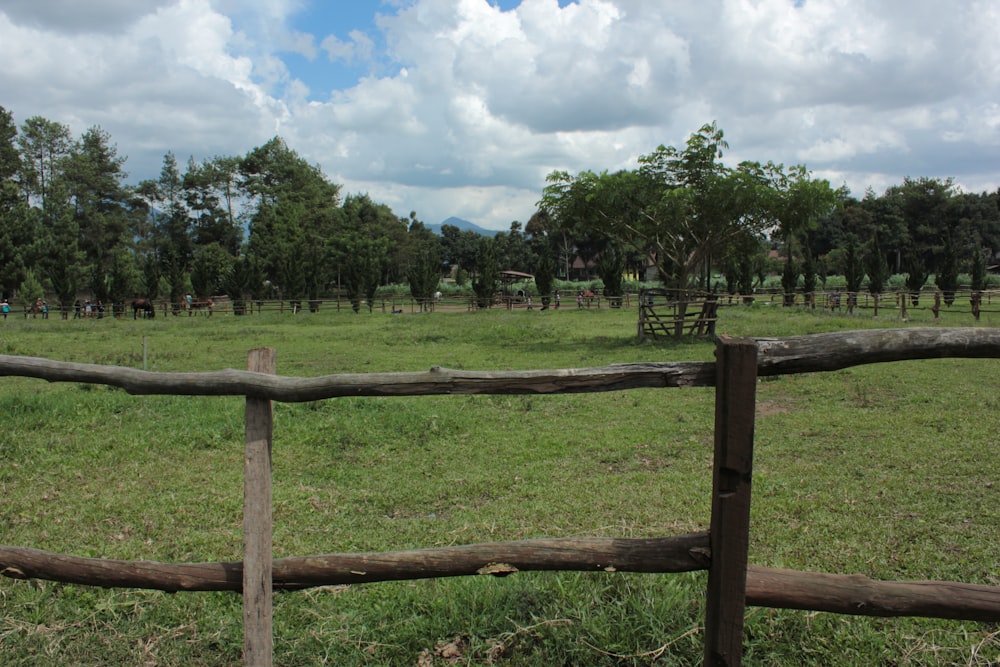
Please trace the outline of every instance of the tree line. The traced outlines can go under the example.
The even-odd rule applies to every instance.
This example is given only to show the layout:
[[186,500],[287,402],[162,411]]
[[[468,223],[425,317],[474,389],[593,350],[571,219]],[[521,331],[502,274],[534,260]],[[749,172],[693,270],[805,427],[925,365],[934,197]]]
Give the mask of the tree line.
[[721,161],[727,142],[716,124],[705,125],[680,148],[663,146],[639,158],[636,169],[613,172],[551,173],[531,220],[489,238],[447,225],[436,236],[411,212],[403,217],[364,194],[347,194],[277,137],[243,155],[190,160],[182,167],[172,153],[165,154],[159,177],[127,185],[126,161],[106,131],[93,126],[74,138],[67,126],[35,115],[17,126],[11,113],[0,106],[0,292],[26,300],[51,294],[65,313],[80,294],[114,305],[139,296],[182,303],[186,294],[230,296],[238,313],[248,299],[319,300],[335,293],[347,295],[356,311],[383,285],[407,283],[414,298],[428,302],[444,275],[470,287],[483,307],[491,303],[503,269],[532,273],[544,303],[557,278],[569,279],[574,261],[597,274],[609,296],[620,294],[626,274],[642,280],[650,265],[667,287],[709,286],[714,271],[723,273],[729,290],[749,293],[773,267],[766,258],[776,248],[785,259],[781,270],[789,291],[832,272],[877,286],[891,271],[906,273],[915,290],[935,274],[939,287],[963,268],[978,276],[1000,244],[1000,193],[960,193],[950,180],[908,179],[879,196],[870,191],[860,201],[809,174],[805,167],[745,162],[731,168]]
[[[972,290],[985,289],[987,265],[996,263],[1000,246],[1000,191],[980,194],[960,192],[951,179],[908,178],[877,196],[870,188],[859,201],[844,187],[835,189],[825,180],[813,178],[805,166],[745,161],[732,168],[721,162],[727,146],[723,131],[714,123],[702,126],[682,147],[660,146],[652,153],[639,157],[636,169],[609,172],[551,173],[539,204],[538,223],[554,240],[564,262],[574,249],[591,248],[602,261],[636,251],[654,267],[662,284],[672,288],[710,287],[713,271],[721,274],[730,293],[750,294],[771,272],[780,272],[783,291],[793,299],[797,289],[810,294],[828,274],[844,275],[848,292],[859,292],[865,284],[872,293],[881,293],[891,273],[906,275],[906,287],[916,295],[932,276],[948,301],[957,289],[960,270],[970,274]],[[777,267],[772,256],[781,257]]]
[[23,301],[53,294],[65,313],[82,292],[99,302],[120,304],[131,298],[167,298],[179,304],[189,292],[201,296],[228,294],[238,313],[245,300],[269,298],[314,300],[342,290],[358,311],[381,284],[408,282],[417,298],[428,298],[436,289],[445,266],[471,242],[466,235],[450,233],[447,242],[431,232],[412,212],[403,218],[365,194],[342,196],[340,188],[277,137],[241,156],[218,156],[201,161],[191,158],[183,168],[172,153],[165,154],[159,177],[128,186],[122,158],[108,133],[95,126],[74,138],[66,125],[35,116],[17,126],[11,113],[0,107],[0,290],[6,298],[18,294]]

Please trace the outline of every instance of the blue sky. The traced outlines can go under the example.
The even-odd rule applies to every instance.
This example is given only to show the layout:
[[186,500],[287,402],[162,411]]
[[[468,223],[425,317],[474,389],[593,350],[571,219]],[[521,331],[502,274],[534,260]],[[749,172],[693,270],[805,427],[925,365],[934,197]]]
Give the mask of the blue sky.
[[[360,32],[371,39],[374,49],[374,60],[368,61],[331,57],[321,49],[311,58],[291,50],[283,51],[280,56],[294,76],[310,88],[310,99],[320,101],[328,99],[330,91],[353,87],[361,77],[393,75],[398,72],[398,64],[383,56],[386,45],[384,35],[377,25],[377,17],[392,15],[398,10],[400,4],[378,0],[334,0],[325,2],[321,1],[303,2],[300,9],[289,14],[288,25],[294,30],[315,36],[318,45],[330,35],[345,43],[352,42],[352,33]],[[491,0],[490,4],[503,12],[514,11],[520,4],[520,0]],[[558,0],[558,7],[565,7],[576,0]]]
[[127,0],[3,0],[0,7],[0,103],[20,123],[35,114],[67,125],[75,135],[99,124],[116,143],[132,182],[156,176],[168,150],[183,164],[220,155],[242,155],[277,135],[349,193],[365,192],[403,216],[411,211],[432,224],[454,215],[497,230],[531,218],[549,172],[634,168],[637,157],[663,144],[678,146],[704,123],[715,121],[726,132],[729,165],[749,159],[800,165],[861,197],[869,186],[878,192],[909,177],[953,178],[958,187],[976,192],[1000,188],[1000,54],[1000,3],[952,3],[945,12],[939,0],[911,0],[905,8],[878,0],[500,0]]
[[[330,34],[344,42],[351,42],[351,32],[360,31],[372,38],[377,52],[385,49],[385,40],[376,26],[376,14],[390,8],[383,8],[378,0],[348,0],[339,2],[310,2],[303,10],[292,15],[289,22],[293,29],[306,33],[315,34],[320,41]],[[311,88],[313,100],[328,97],[328,91],[351,87],[363,76],[376,75],[381,73],[367,63],[349,62],[342,59],[333,60],[321,51],[316,57],[309,59],[293,52],[285,52],[283,59],[293,73]]]

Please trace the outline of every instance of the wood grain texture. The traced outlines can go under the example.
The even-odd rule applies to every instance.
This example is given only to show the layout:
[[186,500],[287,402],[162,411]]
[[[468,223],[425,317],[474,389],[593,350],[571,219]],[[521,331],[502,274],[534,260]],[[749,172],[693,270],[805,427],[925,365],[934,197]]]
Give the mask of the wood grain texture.
[[[667,573],[707,569],[710,554],[708,532],[673,537],[640,539],[570,538],[473,545],[393,552],[326,554],[273,560],[273,585],[275,589],[301,589],[329,585],[372,583],[380,581],[490,574],[490,564],[510,566],[494,574],[548,570]],[[1000,623],[1000,587],[950,582],[922,581],[878,581],[859,575],[802,572],[749,565],[747,573],[746,601],[748,605],[886,617],[917,616]],[[239,562],[195,563],[172,564],[153,561],[125,561],[67,556],[29,548],[0,546],[0,575],[18,579],[39,579],[84,585],[137,588],[170,591],[241,591],[243,563]]]
[[[268,667],[273,664],[273,623],[272,619],[273,597],[272,572],[272,469],[273,407],[271,400],[265,398],[247,397],[245,410],[244,509],[243,530],[244,564],[242,580],[244,620],[244,665],[255,667]],[[255,373],[274,374],[276,351],[271,348],[259,348],[248,352],[248,369]]]
[[[615,391],[627,389],[714,386],[716,370],[714,362],[649,362],[614,364],[602,367],[519,371],[468,371],[434,367],[424,372],[341,374],[308,378],[286,377],[251,371],[227,370],[197,373],[161,373],[114,366],[62,362],[42,358],[0,355],[0,376],[32,377],[52,382],[84,382],[118,387],[134,395],[160,394],[222,396],[249,396],[287,402],[302,402],[347,396],[393,396],[447,394],[552,394]],[[755,338],[758,349],[758,376],[835,370],[869,363],[936,358],[1000,358],[1000,329],[974,328],[914,328],[853,331],[780,338]]]
[[714,439],[713,486],[710,535],[712,557],[706,599],[704,665],[733,667],[741,665],[749,536],[755,417],[755,393],[757,381],[757,344],[751,339],[734,339],[724,336],[718,340],[716,351],[717,365]]
[[[273,560],[272,574],[274,589],[290,589],[339,584],[355,584],[394,580],[508,573],[498,570],[483,572],[491,565],[506,565],[512,571],[568,570],[600,572],[636,572],[657,573],[702,570],[708,567],[708,532],[700,532],[671,537],[635,539],[613,538],[574,538],[542,539],[389,552],[326,554]],[[54,554],[34,549],[0,546],[0,574],[19,579],[37,578],[60,582],[109,587],[133,587],[169,591],[241,590],[243,576],[243,562],[173,564],[150,561],[127,561],[86,558]]]

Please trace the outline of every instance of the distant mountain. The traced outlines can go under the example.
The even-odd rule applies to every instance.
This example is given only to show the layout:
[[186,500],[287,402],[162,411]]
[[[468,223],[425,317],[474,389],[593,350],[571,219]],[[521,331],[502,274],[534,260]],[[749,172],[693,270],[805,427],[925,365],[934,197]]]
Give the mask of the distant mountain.
[[438,224],[426,224],[425,226],[436,234],[441,234],[441,229],[444,225],[448,225],[456,227],[464,231],[468,230],[484,236],[495,236],[499,230],[492,230],[483,228],[469,221],[456,217],[452,216]]

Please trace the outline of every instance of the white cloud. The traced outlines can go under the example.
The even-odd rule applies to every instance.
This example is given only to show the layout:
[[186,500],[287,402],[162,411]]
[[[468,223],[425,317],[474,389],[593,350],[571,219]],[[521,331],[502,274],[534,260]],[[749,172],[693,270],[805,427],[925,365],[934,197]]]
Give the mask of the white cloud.
[[170,4],[170,0],[95,0],[84,2],[73,0],[5,0],[0,11],[17,24],[48,31],[56,31],[68,34],[76,34],[88,32],[104,34],[117,32],[123,27],[159,7]]
[[339,40],[335,35],[329,35],[322,40],[321,47],[331,61],[341,60],[348,63],[367,62],[371,60],[375,46],[373,40],[366,34],[359,30],[353,30],[349,32],[350,41]]
[[[0,8],[0,88],[4,105],[20,120],[35,114],[71,124],[75,133],[98,123],[112,134],[135,177],[155,176],[164,153],[171,150],[180,158],[243,153],[280,132],[290,145],[351,192],[361,190],[405,213],[413,209],[430,223],[455,214],[498,229],[531,216],[549,170],[621,169],[662,143],[679,145],[702,124],[716,119],[732,145],[726,159],[805,163],[816,173],[861,194],[869,184],[879,190],[908,176],[953,177],[968,190],[1000,187],[995,156],[1000,148],[1000,44],[994,36],[1000,5],[983,0],[945,6],[930,0],[914,0],[903,8],[871,0],[709,0],[699,3],[656,0],[580,0],[561,8],[556,0],[524,0],[516,10],[503,12],[485,0],[369,1],[379,33],[319,23],[308,32],[290,27],[293,14],[329,7],[300,0],[96,0],[86,3],[7,0]],[[296,53],[313,63],[363,65],[368,73],[350,86],[311,98],[286,55]]]

